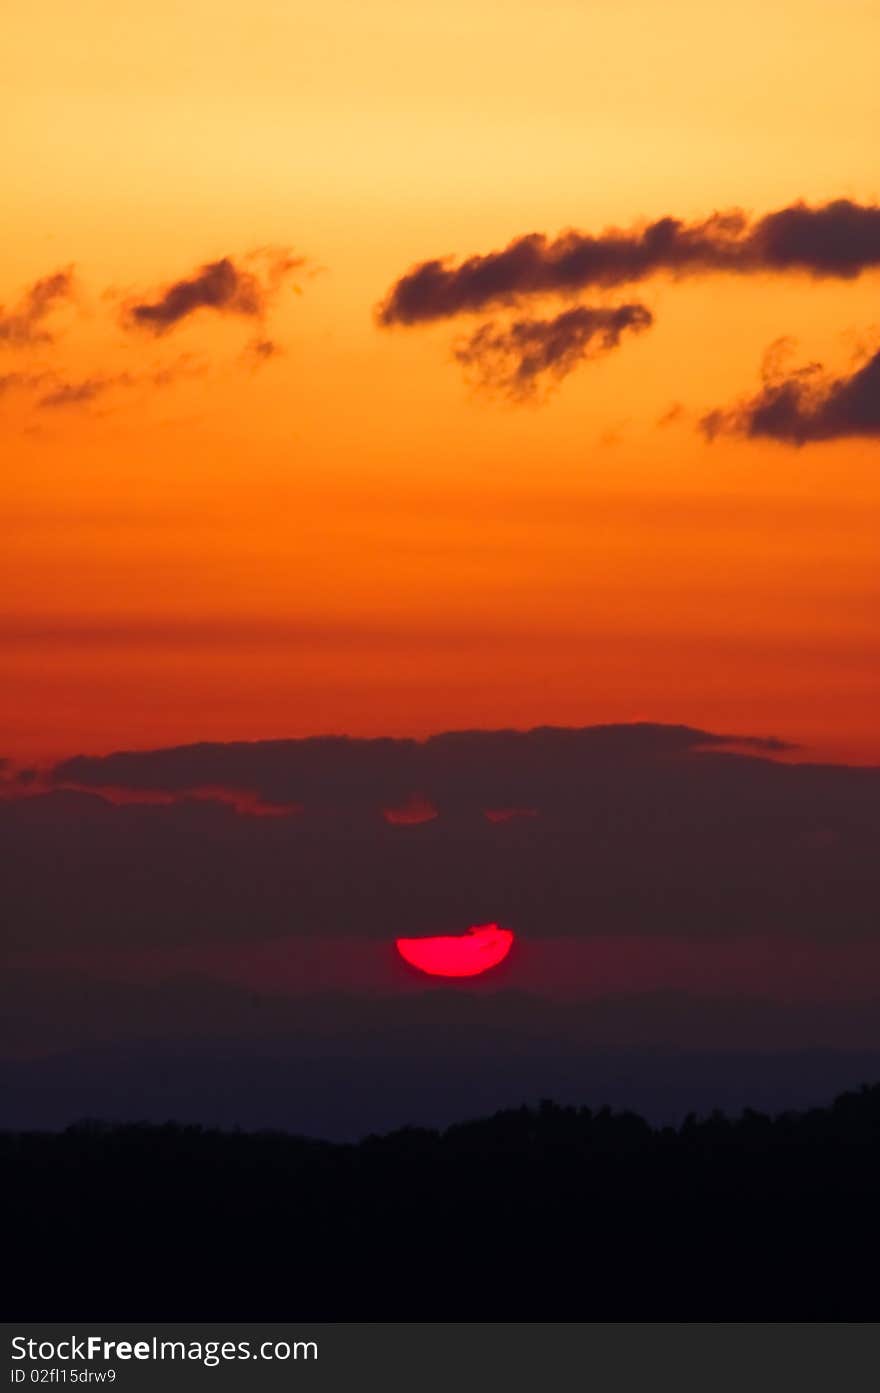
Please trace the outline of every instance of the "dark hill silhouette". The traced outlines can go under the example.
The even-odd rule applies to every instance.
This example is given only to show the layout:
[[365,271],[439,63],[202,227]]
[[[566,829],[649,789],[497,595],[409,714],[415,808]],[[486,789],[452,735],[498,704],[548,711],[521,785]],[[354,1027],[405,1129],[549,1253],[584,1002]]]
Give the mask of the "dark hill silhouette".
[[734,1120],[719,1113],[658,1130],[633,1113],[543,1104],[449,1127],[442,1132],[412,1127],[345,1146],[279,1133],[217,1132],[194,1127],[81,1123],[60,1134],[6,1133],[0,1137],[7,1203],[6,1266],[14,1280],[10,1319],[456,1319],[875,1320],[880,1314],[875,1272],[880,1226],[876,1193],[880,1162],[880,1084],[840,1096],[828,1107],[770,1117],[748,1109]]

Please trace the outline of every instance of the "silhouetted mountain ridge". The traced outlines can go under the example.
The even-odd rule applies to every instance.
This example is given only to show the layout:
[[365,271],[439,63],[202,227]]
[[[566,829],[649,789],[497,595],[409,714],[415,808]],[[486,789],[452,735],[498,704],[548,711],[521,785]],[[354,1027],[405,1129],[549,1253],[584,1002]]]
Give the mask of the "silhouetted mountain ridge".
[[7,1193],[14,1194],[6,1258],[17,1277],[14,1317],[85,1319],[877,1319],[878,1297],[873,1276],[880,1226],[875,1186],[880,1160],[880,1084],[841,1095],[830,1106],[770,1117],[749,1109],[738,1117],[688,1117],[678,1128],[653,1128],[635,1113],[543,1104],[512,1109],[443,1130],[406,1128],[353,1145],[335,1145],[276,1132],[218,1132],[195,1127],[80,1123],[61,1134],[5,1133],[0,1138]]

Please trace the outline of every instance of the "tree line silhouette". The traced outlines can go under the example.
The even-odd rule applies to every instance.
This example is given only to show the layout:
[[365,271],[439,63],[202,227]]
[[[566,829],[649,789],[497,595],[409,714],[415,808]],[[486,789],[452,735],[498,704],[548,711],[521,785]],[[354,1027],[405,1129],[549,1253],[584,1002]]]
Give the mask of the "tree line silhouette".
[[407,1128],[350,1145],[321,1142],[279,1132],[222,1132],[171,1123],[161,1126],[84,1121],[58,1133],[3,1133],[0,1139],[7,1205],[6,1266],[14,1285],[10,1318],[427,1320],[594,1319],[876,1319],[880,1311],[875,1271],[880,1232],[880,1084],[840,1096],[829,1107],[771,1117],[748,1109],[736,1119],[717,1113],[657,1130],[635,1114],[541,1103],[439,1131]]

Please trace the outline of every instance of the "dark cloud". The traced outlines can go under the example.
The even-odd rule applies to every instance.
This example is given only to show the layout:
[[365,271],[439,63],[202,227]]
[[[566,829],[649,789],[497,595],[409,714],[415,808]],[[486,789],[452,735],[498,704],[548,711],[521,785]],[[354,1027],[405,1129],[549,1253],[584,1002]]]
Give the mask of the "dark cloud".
[[438,734],[425,739],[359,739],[342,736],[255,742],[203,743],[164,750],[120,752],[102,756],[78,755],[54,766],[53,782],[94,789],[110,786],[175,792],[213,784],[259,792],[267,800],[303,804],[312,809],[401,807],[414,793],[444,812],[520,807],[541,808],[569,797],[601,767],[623,770],[691,756],[696,751],[729,746],[772,754],[791,748],[785,742],[771,738],[734,738],[687,727],[645,723],[572,729],[548,727],[525,731],[469,731]]
[[855,278],[864,270],[880,265],[880,208],[877,204],[861,205],[848,199],[837,199],[814,208],[800,202],[762,217],[747,233],[742,253],[743,269],[777,271],[800,270],[819,277]]
[[221,313],[261,320],[290,272],[305,263],[285,249],[266,247],[249,254],[243,260],[261,268],[262,274],[227,257],[205,264],[190,276],[172,283],[155,300],[129,304],[125,313],[125,322],[158,335],[165,333],[200,309],[212,309]]
[[[192,746],[67,760],[51,772],[56,789],[0,802],[0,869],[7,936],[23,952],[95,948],[249,943],[292,936],[315,941],[340,936],[387,945],[395,934],[442,933],[496,920],[527,940],[629,934],[723,943],[764,935],[775,944],[868,942],[880,922],[880,867],[875,854],[880,771],[778,762],[761,742],[731,747],[724,737],[682,727],[624,726],[566,730],[456,732],[421,741],[322,739]],[[430,820],[391,822],[382,814],[417,801],[438,811]],[[534,816],[498,820],[491,810],[534,809]],[[250,800],[204,796],[211,789],[249,792]],[[251,816],[258,806],[279,808],[275,816]]]
[[[5,785],[0,803],[0,880],[10,963],[0,986],[1,1054],[9,1115],[52,1126],[78,1115],[228,1117],[228,1121],[313,1127],[327,1134],[458,1112],[533,1097],[632,1088],[638,1078],[658,1110],[724,1102],[708,1052],[731,1051],[731,1082],[749,1057],[749,1081],[773,1077],[754,1054],[825,1046],[842,1069],[846,1053],[880,1048],[876,989],[880,959],[880,865],[876,856],[880,770],[786,763],[765,757],[780,749],[773,739],[739,742],[690,727],[638,726],[454,732],[424,740],[311,739],[198,745],[67,760],[20,790]],[[453,932],[493,919],[515,930],[515,949],[494,977],[455,987],[406,978],[392,937]],[[806,1088],[818,1067],[801,1062],[788,1077],[788,1104],[792,1077]],[[389,820],[382,812],[403,807],[420,815]]]
[[765,371],[763,387],[756,395],[730,408],[713,410],[701,419],[701,428],[709,440],[723,434],[772,439],[795,445],[852,437],[880,437],[880,354],[879,350],[851,374],[834,378],[825,373],[820,364],[811,364],[785,374]]
[[576,307],[549,319],[518,320],[506,326],[485,323],[453,348],[454,358],[467,369],[473,371],[479,386],[500,391],[514,400],[523,400],[534,396],[539,385],[546,380],[559,381],[573,371],[582,361],[616,349],[625,330],[640,331],[653,324],[653,316],[644,305],[634,303],[611,308]]
[[211,308],[222,312],[258,317],[263,309],[263,297],[259,282],[253,274],[238,268],[229,257],[203,266],[191,277],[175,282],[166,289],[156,301],[136,303],[127,311],[130,322],[160,335],[201,308]]
[[45,326],[45,321],[58,305],[72,298],[74,287],[73,267],[67,267],[37,281],[26,291],[17,304],[7,311],[0,307],[0,344],[15,348],[27,347],[52,341],[52,335]]
[[800,202],[753,221],[740,209],[714,214],[704,221],[689,224],[669,216],[630,230],[610,229],[597,236],[571,230],[552,240],[537,232],[515,239],[504,250],[470,257],[457,265],[449,259],[434,259],[418,264],[394,284],[377,313],[380,325],[412,324],[481,310],[490,305],[514,305],[531,296],[553,294],[571,295],[592,287],[608,287],[637,282],[662,272],[680,276],[714,272],[747,273],[800,271],[818,277],[851,278],[880,263],[880,207],[840,199],[812,208]]

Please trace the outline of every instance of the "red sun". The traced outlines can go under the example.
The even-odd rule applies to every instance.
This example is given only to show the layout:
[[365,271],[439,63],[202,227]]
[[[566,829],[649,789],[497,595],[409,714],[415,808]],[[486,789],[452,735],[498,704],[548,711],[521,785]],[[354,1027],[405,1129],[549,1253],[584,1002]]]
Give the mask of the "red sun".
[[397,949],[406,962],[427,974],[449,977],[468,977],[477,975],[500,963],[510,951],[514,935],[510,930],[500,928],[496,923],[471,928],[463,935],[422,938],[399,938],[395,940]]

